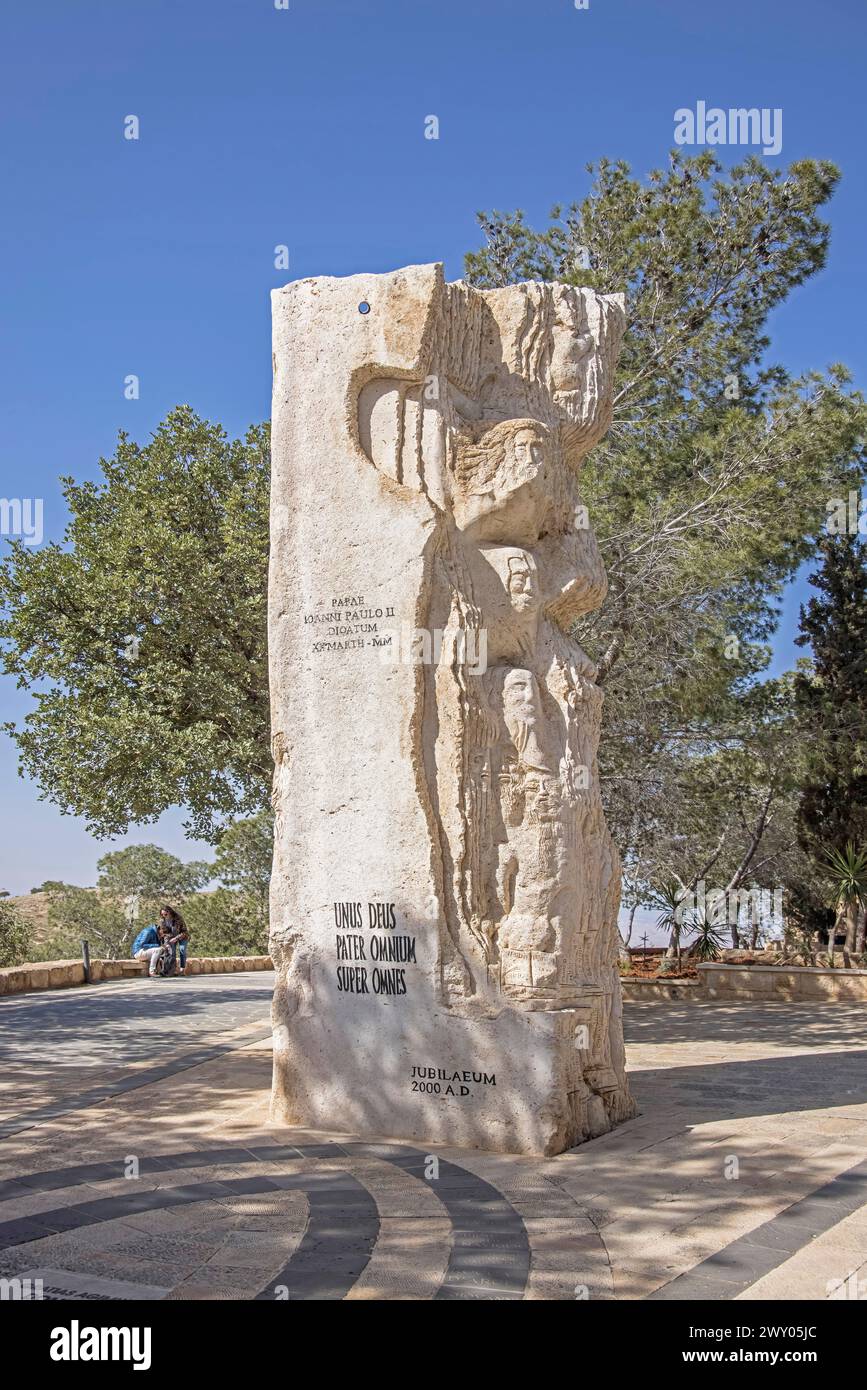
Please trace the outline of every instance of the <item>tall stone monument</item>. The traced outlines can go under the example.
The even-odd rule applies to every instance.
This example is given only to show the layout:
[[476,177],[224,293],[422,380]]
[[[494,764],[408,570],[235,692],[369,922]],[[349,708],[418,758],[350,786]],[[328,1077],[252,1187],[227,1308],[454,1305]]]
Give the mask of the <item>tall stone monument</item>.
[[607,580],[578,486],[581,460],[609,426],[614,369],[624,326],[622,299],[564,285],[529,283],[486,292],[444,281],[441,266],[427,264],[385,274],[301,280],[274,292],[273,486],[271,523],[270,646],[276,827],[270,947],[275,962],[273,1118],[293,1125],[548,1155],[604,1132],[634,1113],[625,1077],[616,940],[620,866],[602,814],[596,767],[601,698],[591,662],[570,633],[576,619],[603,602]]

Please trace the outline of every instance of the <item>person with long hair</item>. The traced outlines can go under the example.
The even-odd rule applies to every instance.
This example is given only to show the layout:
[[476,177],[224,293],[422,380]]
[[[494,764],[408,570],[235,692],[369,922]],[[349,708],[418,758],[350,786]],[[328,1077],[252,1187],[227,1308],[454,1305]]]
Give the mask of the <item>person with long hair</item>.
[[162,946],[167,950],[168,954],[159,973],[165,976],[184,973],[186,964],[186,952],[189,935],[188,929],[182,915],[174,908],[169,905],[163,905],[160,909],[159,933]]

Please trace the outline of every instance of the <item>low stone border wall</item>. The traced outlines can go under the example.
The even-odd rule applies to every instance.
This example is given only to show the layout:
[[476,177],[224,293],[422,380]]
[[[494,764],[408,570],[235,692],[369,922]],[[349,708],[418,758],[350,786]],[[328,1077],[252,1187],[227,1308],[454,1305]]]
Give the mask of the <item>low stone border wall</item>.
[[81,959],[44,962],[0,969],[0,994],[10,994],[40,989],[62,988],[84,984],[84,967]]
[[232,972],[237,971],[261,971],[274,969],[270,956],[211,957],[188,957],[185,974],[189,975]]
[[697,969],[705,988],[706,997],[714,999],[736,999],[858,1001],[867,1002],[867,970],[800,966],[746,966],[711,962],[697,965]]
[[[39,990],[81,986],[85,984],[84,964],[80,959],[59,961],[41,962],[0,969],[0,996]],[[190,975],[271,970],[273,966],[269,956],[216,957],[188,957],[185,974]],[[91,959],[91,982],[99,982],[147,976],[147,962],[131,959],[115,960]]]
[[688,999],[794,1001],[867,1002],[867,970],[820,967],[749,965],[710,962],[696,965],[698,980],[621,978],[623,998],[627,1001]]
[[705,997],[706,993],[703,980],[683,979],[655,979],[621,977],[622,993],[623,999],[631,1001],[653,999],[681,999],[691,996]]

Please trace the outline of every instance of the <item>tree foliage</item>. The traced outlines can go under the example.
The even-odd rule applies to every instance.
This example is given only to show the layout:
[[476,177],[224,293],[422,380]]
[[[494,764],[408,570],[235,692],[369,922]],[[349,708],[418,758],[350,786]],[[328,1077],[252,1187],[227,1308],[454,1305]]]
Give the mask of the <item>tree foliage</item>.
[[10,967],[25,963],[32,958],[32,931],[31,926],[13,904],[0,902],[0,968]]
[[34,707],[19,728],[9,727],[20,751],[21,767],[64,812],[83,816],[92,832],[106,837],[155,819],[172,804],[189,808],[193,833],[212,839],[226,820],[258,810],[266,803],[270,776],[266,642],[269,456],[268,426],[251,427],[244,440],[229,440],[222,428],[199,419],[188,406],[173,409],[148,443],[140,446],[121,433],[115,455],[100,462],[102,481],[79,483],[62,479],[70,516],[64,543],[33,550],[16,541],[0,572],[0,630],[5,670],[33,695]]
[[251,894],[219,887],[215,892],[196,895],[185,907],[185,919],[190,930],[190,952],[194,955],[261,955],[267,953],[268,931],[267,904]]
[[219,839],[212,874],[230,888],[238,889],[263,902],[267,901],[270,884],[273,853],[273,816],[269,809],[252,817],[236,821],[225,829]]
[[93,889],[64,884],[49,894],[48,935],[38,950],[40,959],[71,959],[81,956],[81,942],[87,940],[93,958],[116,959],[129,956],[135,927],[131,924],[122,901]]
[[213,876],[214,866],[203,861],[182,862],[179,858],[153,844],[139,844],[109,853],[98,861],[98,886],[106,894],[121,900],[136,897],[151,901],[180,899],[194,892]]
[[819,545],[823,563],[809,581],[818,592],[801,611],[799,645],[811,647],[812,659],[795,677],[795,696],[800,721],[809,741],[808,759],[798,810],[798,839],[817,867],[824,866],[829,847],[842,853],[848,841],[867,849],[867,548],[859,536],[846,533],[824,535]]

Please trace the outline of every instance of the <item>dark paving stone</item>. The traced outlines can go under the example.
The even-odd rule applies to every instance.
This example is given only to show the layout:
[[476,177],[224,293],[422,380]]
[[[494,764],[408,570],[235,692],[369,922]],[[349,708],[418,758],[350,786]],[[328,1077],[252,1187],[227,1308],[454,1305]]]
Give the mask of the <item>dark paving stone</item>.
[[310,1214],[307,1229],[298,1247],[285,1267],[256,1298],[261,1301],[274,1299],[277,1291],[285,1288],[288,1301],[306,1301],[312,1299],[336,1300],[344,1298],[368,1263],[379,1234],[379,1218],[375,1201],[361,1184],[354,1180],[356,1191],[355,1209],[358,1224],[348,1220],[344,1229],[335,1231],[329,1223],[333,1218],[333,1210],[328,1204],[328,1198],[315,1187],[309,1194]]
[[219,1184],[226,1196],[235,1194],[248,1195],[253,1195],[257,1193],[274,1192],[281,1190],[273,1179],[268,1177],[240,1177],[236,1179],[222,1179]]
[[721,1283],[690,1276],[681,1276],[652,1293],[649,1298],[655,1301],[717,1301],[730,1298],[730,1294],[723,1291],[724,1287]]
[[11,1220],[0,1225],[0,1248],[6,1248],[45,1238],[50,1235],[57,1234],[55,1228],[32,1217]]
[[436,1301],[455,1301],[462,1300],[497,1301],[501,1300],[516,1301],[523,1299],[523,1285],[513,1287],[495,1284],[490,1279],[477,1282],[466,1278],[455,1277],[448,1285],[443,1285],[435,1296]]
[[280,1162],[293,1161],[306,1156],[299,1146],[275,1146],[250,1147],[246,1150],[247,1154],[252,1156],[256,1162]]
[[[270,1300],[284,1287],[290,1301],[344,1298],[369,1262],[381,1227],[376,1202],[363,1184],[344,1170],[243,1177],[126,1192],[65,1207],[0,1226],[0,1250],[63,1231],[148,1211],[179,1207],[189,1203],[276,1191],[303,1191],[309,1203],[309,1221],[300,1244],[284,1268],[257,1297]],[[507,1200],[492,1186],[457,1165],[440,1160],[440,1180],[424,1184],[437,1196],[453,1225],[452,1249],[444,1281],[436,1296],[447,1300],[522,1297],[530,1267],[529,1241],[522,1220]],[[142,1172],[161,1173],[225,1164],[271,1163],[313,1156],[337,1157],[334,1145],[301,1145],[250,1149],[228,1148],[155,1155],[142,1162]],[[85,1182],[115,1179],[124,1171],[121,1160],[115,1163],[87,1164],[28,1176],[28,1186],[13,1178],[10,1194],[36,1190],[49,1191]],[[424,1154],[402,1146],[359,1145],[346,1145],[351,1157],[376,1156],[423,1182]]]
[[[864,1205],[865,1191],[860,1178],[867,1166],[863,1163],[853,1167],[784,1210],[774,1218],[726,1246],[668,1284],[648,1295],[650,1300],[673,1298],[693,1299],[711,1297],[730,1299],[769,1273],[818,1236]],[[705,1290],[719,1289],[716,1295]]]

